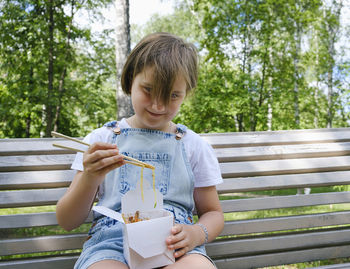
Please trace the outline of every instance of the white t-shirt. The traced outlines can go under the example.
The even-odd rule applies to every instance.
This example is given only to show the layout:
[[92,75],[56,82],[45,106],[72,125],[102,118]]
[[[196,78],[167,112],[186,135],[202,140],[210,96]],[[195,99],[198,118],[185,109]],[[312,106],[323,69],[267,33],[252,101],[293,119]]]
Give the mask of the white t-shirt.
[[[185,135],[182,138],[187,156],[192,168],[193,173],[195,178],[194,187],[205,187],[217,185],[223,182],[220,169],[217,158],[211,146],[197,134],[188,128]],[[97,142],[108,142],[111,132],[107,127],[102,127],[97,129],[96,129],[86,136],[83,141],[91,144]],[[83,171],[83,154],[78,152],[71,167],[71,168],[76,170]],[[119,128],[131,128],[125,119],[122,119],[119,124]]]

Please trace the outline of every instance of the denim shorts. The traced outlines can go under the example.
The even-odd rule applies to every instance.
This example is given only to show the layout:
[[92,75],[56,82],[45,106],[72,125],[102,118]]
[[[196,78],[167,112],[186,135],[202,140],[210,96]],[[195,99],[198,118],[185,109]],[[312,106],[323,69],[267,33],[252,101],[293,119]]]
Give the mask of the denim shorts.
[[[97,262],[105,260],[115,260],[127,264],[127,262],[124,256],[123,247],[123,236],[124,224],[108,217],[103,217],[92,224],[92,226],[88,234],[87,241],[84,243],[82,252],[73,269],[85,269]],[[206,257],[214,264],[212,260],[207,256],[204,245],[201,245],[188,252],[188,254],[200,254]]]

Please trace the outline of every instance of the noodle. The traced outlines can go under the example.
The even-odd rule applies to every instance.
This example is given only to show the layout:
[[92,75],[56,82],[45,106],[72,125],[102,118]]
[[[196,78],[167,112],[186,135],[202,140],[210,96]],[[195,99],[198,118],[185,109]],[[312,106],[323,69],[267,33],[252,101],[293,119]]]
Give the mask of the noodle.
[[155,203],[154,204],[154,209],[157,205],[157,198],[155,186],[155,167],[152,168],[148,167],[147,167],[144,165],[141,166],[140,182],[141,192],[142,201],[144,202],[144,198],[143,183],[144,178],[143,177],[143,171],[145,167],[148,168],[150,168],[152,171],[153,187]]
[[153,168],[152,171],[153,184],[153,188],[155,201],[154,208],[157,206],[157,200],[155,186],[155,168]]
[[141,194],[142,200],[144,203],[144,199],[143,184],[143,174],[144,166],[142,166],[141,171]]

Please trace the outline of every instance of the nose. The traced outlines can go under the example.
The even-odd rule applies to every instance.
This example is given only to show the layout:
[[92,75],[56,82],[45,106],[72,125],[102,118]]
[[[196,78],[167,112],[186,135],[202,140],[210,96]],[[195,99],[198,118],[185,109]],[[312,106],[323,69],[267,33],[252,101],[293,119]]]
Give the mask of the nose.
[[161,112],[165,111],[165,104],[164,106],[163,102],[155,100],[152,103],[152,109],[155,111]]

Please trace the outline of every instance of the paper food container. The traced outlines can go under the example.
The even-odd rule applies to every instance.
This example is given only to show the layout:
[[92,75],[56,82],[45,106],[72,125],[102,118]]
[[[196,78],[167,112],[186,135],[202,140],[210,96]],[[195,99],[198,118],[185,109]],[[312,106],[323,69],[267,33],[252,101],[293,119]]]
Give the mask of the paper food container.
[[[128,192],[122,197],[122,213],[121,214],[103,206],[94,206],[93,210],[122,222],[125,224],[124,235],[124,255],[129,265],[130,269],[149,269],[163,266],[171,264],[175,262],[173,251],[169,250],[165,242],[166,238],[171,234],[170,232],[173,225],[173,215],[169,212],[163,209],[163,196],[157,189],[154,193],[147,181],[143,181],[143,189],[138,182],[136,189]],[[128,221],[129,218],[136,218],[136,213],[141,221],[132,223],[125,223],[124,220]],[[123,213],[124,218],[121,218]]]

